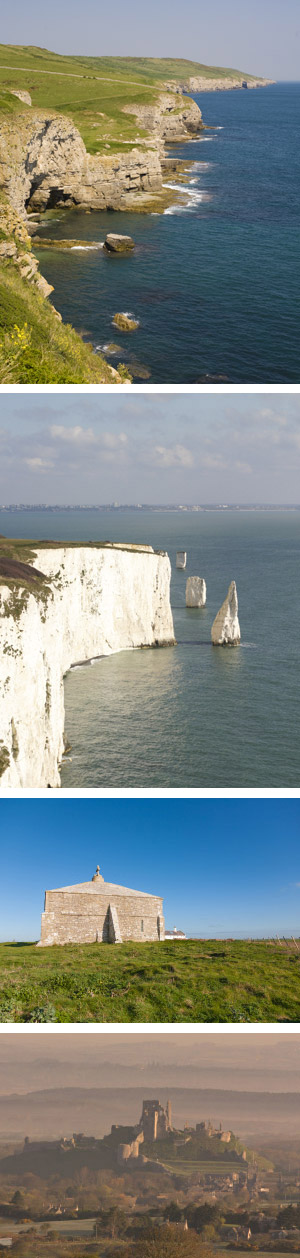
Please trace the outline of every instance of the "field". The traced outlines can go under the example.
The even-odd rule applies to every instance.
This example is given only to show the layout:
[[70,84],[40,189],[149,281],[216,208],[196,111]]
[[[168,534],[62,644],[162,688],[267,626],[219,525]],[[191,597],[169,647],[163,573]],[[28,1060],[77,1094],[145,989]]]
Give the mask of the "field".
[[0,1021],[5,1022],[161,1022],[296,1022],[300,1020],[299,964],[300,950],[272,941],[191,941],[135,944],[129,943],[114,947],[106,944],[78,945],[37,949],[34,944],[8,943],[0,945]]
[[123,113],[127,105],[142,105],[153,104],[166,81],[185,82],[191,75],[224,78],[233,74],[242,80],[245,76],[242,72],[216,67],[208,67],[195,62],[167,59],[100,57],[75,57],[61,56],[43,49],[0,45],[0,88],[5,94],[14,89],[29,91],[34,108],[50,108],[71,117],[78,129],[89,152],[94,153],[129,151],[136,141],[142,143],[146,133],[138,124],[134,115]]

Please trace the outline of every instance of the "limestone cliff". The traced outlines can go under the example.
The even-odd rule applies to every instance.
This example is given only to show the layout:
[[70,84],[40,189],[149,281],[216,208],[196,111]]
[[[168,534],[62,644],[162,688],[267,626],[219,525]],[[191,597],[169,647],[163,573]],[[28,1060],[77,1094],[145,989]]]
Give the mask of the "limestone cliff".
[[158,153],[150,149],[148,153],[138,150],[133,150],[125,155],[93,157],[88,154],[77,128],[68,118],[41,111],[18,116],[18,122],[13,132],[7,119],[0,127],[0,177],[2,189],[6,192],[11,203],[19,213],[23,214],[27,206],[42,209],[55,204],[71,205],[75,204],[95,209],[110,208],[122,208],[122,203],[129,194],[140,192],[153,192],[161,187],[162,177]]
[[127,106],[127,112],[133,112],[151,134],[148,147],[141,146],[125,153],[101,156],[88,154],[78,130],[69,118],[43,110],[20,113],[12,125],[11,118],[5,117],[0,126],[0,186],[14,208],[23,216],[27,205],[32,209],[43,209],[56,205],[78,205],[93,209],[127,209],[138,195],[152,196],[162,188],[162,175],[160,149],[165,141],[177,140],[196,134],[202,127],[201,113],[194,101],[178,102],[178,97],[165,94],[159,97],[154,106]]
[[191,76],[181,83],[179,89],[177,84],[174,80],[165,84],[170,90],[197,93],[216,91],[220,91],[245,88],[250,89],[263,87],[271,85],[274,81],[264,78],[256,78],[252,76],[242,75],[228,72],[226,75],[203,75]]
[[170,564],[167,554],[145,547],[104,544],[85,546],[34,544],[25,565],[3,558],[0,564],[0,654],[1,662],[0,757],[1,788],[35,788],[60,786],[59,765],[64,747],[64,701],[63,676],[72,665],[96,657],[139,647],[161,646],[174,641],[174,630],[169,598]]
[[203,129],[202,114],[196,103],[192,100],[183,98],[177,94],[173,97],[170,92],[161,94],[155,104],[127,106],[124,112],[134,113],[141,125],[146,128],[148,132],[164,143],[179,142],[199,133]]

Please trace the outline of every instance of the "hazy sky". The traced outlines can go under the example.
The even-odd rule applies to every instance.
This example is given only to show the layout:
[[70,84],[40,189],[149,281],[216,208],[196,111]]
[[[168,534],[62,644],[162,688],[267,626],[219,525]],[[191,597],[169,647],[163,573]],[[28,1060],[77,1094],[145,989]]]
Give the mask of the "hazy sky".
[[237,502],[300,503],[300,394],[143,394],[77,394],[2,394],[0,401],[0,504],[17,503],[95,504],[117,501],[123,503]]
[[128,0],[126,5],[120,0],[115,0],[113,16],[110,7],[95,0],[86,0],[83,7],[81,0],[52,0],[51,5],[40,4],[39,0],[32,0],[25,6],[21,0],[15,0],[14,6],[7,6],[2,16],[1,42],[42,46],[57,52],[93,55],[122,55],[186,57],[203,63],[238,68],[247,72],[279,79],[299,79],[299,45],[300,27],[299,4],[294,0],[258,0],[218,0],[200,4],[198,0],[188,0],[183,9],[181,0],[166,0],[163,5],[157,0],[149,4]]
[[[29,1033],[16,1035],[9,1032],[0,1034],[1,1096],[14,1092],[21,1093],[56,1087],[90,1087],[103,1085],[103,1071],[108,1064],[118,1070],[117,1087],[132,1086],[131,1066],[136,1069],[136,1087],[142,1082],[138,1074],[143,1073],[144,1086],[149,1079],[162,1078],[162,1070],[168,1069],[170,1079],[176,1080],[175,1070],[185,1073],[186,1086],[209,1087],[275,1091],[299,1091],[299,1053],[300,1037],[298,1033],[267,1034],[214,1034],[203,1026],[200,1034],[192,1031],[187,1035],[179,1031],[172,1034],[158,1032],[128,1033],[95,1032],[91,1035],[73,1033],[67,1036],[62,1030],[56,1035]],[[199,1072],[197,1081],[194,1071]],[[182,1086],[183,1078],[177,1080]]]
[[223,800],[168,799],[104,800],[99,799],[71,800],[50,798],[46,800],[2,800],[0,804],[1,832],[10,834],[10,845],[4,848],[1,858],[0,919],[2,940],[39,939],[44,890],[91,879],[98,861],[105,880],[163,896],[166,927],[171,928],[175,924],[189,933],[209,935],[299,934],[300,882],[300,800]]

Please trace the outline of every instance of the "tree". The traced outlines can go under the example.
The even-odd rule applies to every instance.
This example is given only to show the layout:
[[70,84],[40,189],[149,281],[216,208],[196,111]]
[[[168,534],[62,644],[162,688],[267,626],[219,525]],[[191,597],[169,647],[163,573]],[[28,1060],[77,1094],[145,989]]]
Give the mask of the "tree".
[[12,1203],[18,1207],[23,1207],[24,1205],[24,1197],[22,1193],[18,1190],[17,1189],[12,1198]]
[[125,1213],[116,1206],[114,1206],[106,1210],[100,1211],[98,1217],[100,1222],[113,1240],[117,1236],[121,1236],[125,1232],[128,1220]]
[[175,1225],[170,1224],[152,1228],[152,1233],[136,1243],[132,1249],[132,1258],[212,1258],[212,1250],[203,1245],[199,1237],[193,1232],[185,1232]]
[[177,1204],[176,1202],[172,1201],[165,1207],[164,1214],[164,1218],[171,1222],[176,1223],[181,1221],[183,1217],[183,1212]]

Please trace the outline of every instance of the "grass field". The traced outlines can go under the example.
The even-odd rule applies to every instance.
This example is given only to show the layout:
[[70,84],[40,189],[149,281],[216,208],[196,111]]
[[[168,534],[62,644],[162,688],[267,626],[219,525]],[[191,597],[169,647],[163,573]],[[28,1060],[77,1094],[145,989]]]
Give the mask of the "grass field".
[[218,67],[208,67],[192,61],[165,59],[105,57],[73,57],[63,56],[37,48],[8,46],[1,44],[0,49],[0,89],[7,94],[14,89],[28,90],[35,108],[50,108],[71,117],[78,128],[89,152],[94,154],[109,151],[109,148],[128,151],[137,139],[141,142],[147,133],[138,125],[135,116],[123,112],[127,104],[152,104],[168,80],[182,83],[192,75],[225,78],[234,74],[241,80],[245,77],[243,73]]
[[38,949],[33,944],[9,943],[0,945],[0,1020],[7,1022],[55,1021],[60,1022],[215,1022],[295,1022],[300,1020],[299,953],[269,941],[191,941],[177,942],[111,945],[75,945]]

